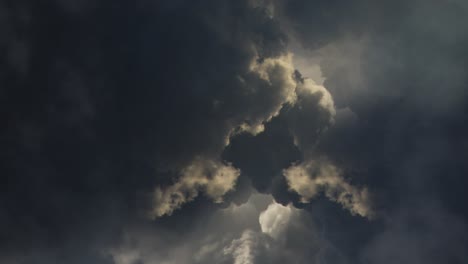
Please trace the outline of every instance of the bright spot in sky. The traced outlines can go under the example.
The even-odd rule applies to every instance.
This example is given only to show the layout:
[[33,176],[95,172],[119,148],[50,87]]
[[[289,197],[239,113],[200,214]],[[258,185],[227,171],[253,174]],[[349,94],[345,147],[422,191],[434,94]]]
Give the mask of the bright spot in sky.
[[286,229],[292,214],[292,210],[290,206],[284,206],[280,204],[274,202],[269,205],[267,209],[261,213],[259,217],[259,221],[261,228],[262,232],[267,234],[273,238],[277,239],[281,234]]

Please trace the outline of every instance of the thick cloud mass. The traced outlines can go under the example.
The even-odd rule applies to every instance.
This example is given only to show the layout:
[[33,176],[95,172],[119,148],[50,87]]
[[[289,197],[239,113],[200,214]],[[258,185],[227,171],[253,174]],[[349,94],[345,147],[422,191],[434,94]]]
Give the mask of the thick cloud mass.
[[465,202],[468,167],[468,4],[463,0],[435,1],[307,0],[260,0],[156,1],[0,0],[0,117],[3,122],[0,131],[0,262],[10,264],[75,263],[105,264],[208,263],[467,263],[468,209]]

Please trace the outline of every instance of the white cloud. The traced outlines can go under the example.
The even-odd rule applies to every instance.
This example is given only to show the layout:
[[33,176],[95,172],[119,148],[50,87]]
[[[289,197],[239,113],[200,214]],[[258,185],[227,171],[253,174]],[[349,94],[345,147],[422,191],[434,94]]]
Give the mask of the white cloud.
[[231,255],[234,260],[234,264],[254,264],[255,258],[257,254],[257,249],[259,242],[257,235],[254,231],[250,230],[245,230],[242,234],[240,238],[233,240],[230,245],[224,248],[223,251],[225,255]]
[[305,78],[303,83],[299,83],[297,89],[297,91],[298,95],[305,94],[314,94],[319,93],[322,95],[318,103],[322,108],[328,110],[330,117],[335,117],[333,116],[337,113],[336,112],[333,99],[331,95],[327,89],[322,85],[317,84],[314,80],[307,78]]
[[291,218],[293,208],[290,206],[284,206],[280,204],[274,202],[269,205],[267,209],[261,213],[259,217],[259,221],[261,228],[262,232],[267,234],[273,238],[278,239],[287,227]]

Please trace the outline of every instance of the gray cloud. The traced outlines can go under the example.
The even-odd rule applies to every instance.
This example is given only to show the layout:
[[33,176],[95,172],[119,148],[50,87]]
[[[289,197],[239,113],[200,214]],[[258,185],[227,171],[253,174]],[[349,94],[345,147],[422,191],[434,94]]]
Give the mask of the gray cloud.
[[[369,222],[369,228],[364,228],[358,223],[348,220],[341,231],[350,234],[337,236],[333,241],[352,261],[358,263],[362,261],[357,257],[366,245],[374,241],[367,254],[372,255],[365,260],[374,264],[393,260],[399,262],[439,262],[424,258],[426,247],[439,248],[438,254],[459,263],[466,259],[457,245],[467,243],[453,234],[458,231],[462,234],[463,227],[456,227],[457,231],[438,232],[431,216],[424,221],[426,230],[434,240],[444,240],[446,236],[454,238],[447,240],[447,248],[440,244],[413,248],[406,252],[401,245],[405,243],[423,245],[424,232],[396,231],[393,224],[384,225],[381,221],[399,221],[398,225],[413,226],[414,219],[418,217],[422,201],[438,201],[446,211],[437,209],[432,216],[454,215],[466,221],[466,207],[457,202],[457,197],[463,196],[463,190],[455,186],[464,181],[466,152],[465,145],[467,128],[465,114],[467,109],[466,92],[466,64],[461,62],[466,58],[466,34],[462,32],[467,6],[463,1],[398,1],[386,2],[356,1],[347,2],[335,1],[285,1],[281,10],[290,34],[294,39],[297,51],[302,55],[302,68],[308,70],[319,67],[323,83],[332,96],[337,109],[335,123],[321,137],[313,152],[314,157],[324,156],[341,170],[344,177],[359,185],[366,185],[372,194],[374,205],[384,219]],[[319,201],[310,208],[323,208],[322,217],[329,220],[338,213]],[[360,235],[346,230],[360,229]],[[330,223],[338,231],[341,227]],[[327,236],[334,237],[333,231]]]
[[[464,203],[467,143],[467,58],[466,3],[461,0],[439,1],[337,1],[214,1],[199,3],[191,1],[41,1],[0,1],[0,116],[6,125],[0,129],[2,183],[0,189],[0,261],[8,263],[231,263],[235,262],[272,263],[383,263],[393,260],[404,263],[466,262],[466,223],[468,212]],[[349,213],[377,217],[372,221]],[[251,196],[256,191],[267,194]]]
[[395,213],[387,224],[386,230],[375,237],[364,249],[361,257],[364,262],[369,263],[392,263],[396,262],[405,263],[439,263],[443,262],[458,263],[463,263],[468,256],[464,250],[467,242],[466,238],[467,230],[466,222],[442,209],[438,204],[428,200],[418,208],[404,209]]
[[[6,175],[1,196],[2,251],[2,255],[26,254],[40,244],[50,245],[50,250],[60,254],[63,245],[73,245],[90,234],[101,234],[93,242],[68,253],[71,257],[117,242],[120,229],[141,217],[140,212],[154,211],[156,215],[167,214],[201,192],[219,202],[225,193],[234,189],[238,171],[219,158],[230,137],[242,132],[259,133],[263,125],[279,112],[283,104],[294,100],[295,81],[292,76],[293,69],[285,48],[286,40],[275,21],[260,7],[254,7],[246,1],[215,1],[202,5],[187,1],[152,3],[145,1],[130,3],[125,1],[88,3],[72,1],[47,1],[41,4],[29,1],[1,4],[2,34],[2,87],[2,117],[9,125],[1,131],[1,141],[7,151],[2,154],[2,175]],[[156,208],[151,201],[156,193]]]
[[[292,261],[296,263],[307,263],[312,259],[319,259],[330,250],[326,243],[316,232],[313,220],[308,213],[295,208],[291,205],[285,206],[275,203],[270,195],[253,194],[248,202],[238,206],[232,205],[227,208],[217,210],[202,221],[197,221],[196,227],[192,229],[190,233],[179,233],[174,231],[162,230],[158,232],[163,236],[154,236],[154,230],[149,226],[145,228],[140,226],[132,230],[127,230],[124,242],[119,246],[108,250],[117,264],[140,263],[179,263],[246,263],[284,263],[284,261]],[[309,251],[303,251],[308,247]],[[306,237],[307,243],[303,242]]]

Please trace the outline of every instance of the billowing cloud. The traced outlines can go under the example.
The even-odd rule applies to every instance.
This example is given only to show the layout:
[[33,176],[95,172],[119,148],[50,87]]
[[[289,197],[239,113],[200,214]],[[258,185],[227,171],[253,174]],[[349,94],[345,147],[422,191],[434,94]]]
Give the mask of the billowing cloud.
[[268,90],[263,91],[259,90],[254,86],[252,86],[243,79],[240,79],[246,88],[246,92],[245,96],[251,96],[265,92],[264,94],[266,101],[270,101],[271,94],[276,94],[277,99],[271,100],[271,105],[265,113],[266,114],[256,113],[260,118],[251,118],[247,123],[243,123],[240,127],[241,131],[246,131],[256,135],[264,130],[264,123],[269,121],[274,117],[278,115],[283,105],[287,103],[294,104],[296,97],[296,81],[294,78],[294,67],[292,63],[292,54],[288,54],[278,58],[262,58],[256,57],[252,62],[250,66],[250,70],[257,75],[262,80],[266,82],[271,88]]
[[371,218],[374,214],[371,207],[369,194],[366,188],[357,188],[346,181],[342,176],[338,168],[331,164],[322,160],[317,161],[310,161],[298,165],[294,165],[284,171],[284,175],[291,190],[297,192],[301,197],[301,202],[306,203],[317,196],[322,193],[329,199],[340,204],[352,213]]
[[335,107],[332,97],[326,88],[322,85],[318,85],[311,79],[305,78],[298,72],[296,72],[297,90],[298,99],[296,103],[290,110],[285,113],[285,118],[291,132],[294,137],[294,142],[304,154],[306,158],[309,158],[315,147],[320,137],[333,123],[335,112]]
[[[220,146],[221,150],[230,143],[230,138],[240,133],[246,132],[255,136],[264,131],[264,124],[270,122],[272,118],[278,115],[283,106],[287,104],[294,105],[296,101],[296,89],[301,93],[318,93],[324,90],[311,85],[298,85],[294,75],[295,71],[292,62],[292,55],[288,54],[277,58],[254,58],[250,66],[247,77],[238,76],[239,87],[243,92],[242,96],[246,103],[245,107],[250,107],[243,110],[228,122],[231,129],[226,131],[220,138],[225,138],[225,144]],[[221,169],[206,168],[213,167],[213,161],[203,161],[203,158],[195,158],[195,160],[180,172],[181,176],[174,185],[163,189],[157,188],[154,195],[156,204],[151,217],[158,217],[164,215],[170,215],[174,209],[180,208],[182,204],[191,201],[197,196],[200,189],[205,189],[205,193],[215,201],[221,201],[224,194],[233,189],[239,173],[232,167],[226,166]],[[324,96],[319,102],[324,107],[330,107],[331,98]],[[224,102],[215,101],[215,110],[222,110]],[[262,97],[263,102],[259,105],[249,97]],[[204,176],[208,174],[216,175],[212,177]]]
[[276,203],[271,203],[266,210],[261,213],[259,217],[259,221],[261,228],[262,232],[267,234],[276,239],[278,239],[282,234],[289,223],[291,216],[292,212],[292,208],[289,206],[284,206],[280,204]]
[[0,263],[29,264],[88,263],[92,264],[279,263],[466,263],[468,211],[465,206],[468,144],[468,95],[467,91],[468,3],[464,0],[406,0],[384,1],[360,0],[252,0],[160,1],[18,0],[0,2],[0,118],[5,125],[0,127],[0,176]]
[[174,210],[180,208],[185,203],[191,201],[199,195],[199,191],[205,194],[215,202],[221,202],[223,195],[229,191],[233,190],[237,179],[240,173],[238,169],[234,168],[228,164],[224,164],[220,162],[210,160],[206,160],[202,158],[198,158],[186,168],[182,169],[182,176],[172,185],[166,188],[157,187],[154,196],[154,207],[150,213],[150,217],[159,217],[165,215],[171,215]]
[[[70,258],[117,242],[119,230],[141,216],[140,212],[151,212],[152,218],[169,214],[187,201],[197,202],[195,197],[206,196],[208,201],[220,202],[225,194],[233,191],[241,170],[220,157],[229,140],[240,133],[258,134],[266,123],[278,114],[283,105],[294,101],[296,83],[292,76],[294,69],[286,47],[287,39],[276,19],[267,12],[268,8],[245,1],[212,1],[202,4],[189,1],[165,1],[151,3],[147,1],[114,1],[111,9],[108,1],[48,1],[43,4],[25,0],[0,5],[0,45],[8,54],[2,53],[1,73],[2,93],[1,116],[9,125],[1,130],[1,141],[6,150],[2,156],[2,175],[7,175],[6,191],[0,194],[3,203],[0,210],[2,231],[2,255],[27,255],[32,248],[50,245],[51,255],[60,254],[64,247],[77,248],[63,253]],[[101,234],[90,243],[84,242],[88,234],[97,234]],[[199,202],[205,207],[206,199]]]
[[[437,255],[456,263],[463,263],[463,251],[458,248],[458,244],[464,244],[455,233],[463,234],[465,226],[454,223],[455,231],[439,232],[438,218],[453,214],[466,220],[467,214],[466,207],[456,201],[465,193],[459,184],[465,181],[466,167],[466,127],[467,96],[462,87],[466,87],[466,47],[468,36],[464,28],[468,6],[465,1],[401,1],[381,2],[359,0],[355,1],[282,1],[283,7],[279,11],[296,43],[296,49],[302,56],[302,68],[310,70],[310,65],[319,65],[324,85],[333,97],[337,111],[335,122],[321,138],[314,149],[309,160],[317,160],[323,156],[340,171],[343,179],[354,186],[366,186],[372,195],[372,207],[383,211],[382,219],[369,222],[367,226],[349,219],[345,221],[333,220],[343,216],[325,202],[317,201],[310,205],[311,211],[327,220],[329,237],[337,237],[333,242],[349,256],[358,254],[370,243],[367,259],[363,261],[352,257],[356,263],[364,262],[375,263],[395,262],[408,263],[420,262],[437,263],[434,257],[426,258],[424,252],[440,249]],[[447,211],[439,209],[425,212],[425,217],[417,216],[422,206],[433,200],[440,202]],[[436,243],[431,245],[425,244],[425,234],[431,234],[432,241],[444,240],[447,247]],[[355,188],[354,197],[360,197],[361,187]],[[419,245],[414,248],[405,247],[408,251],[401,249],[405,245]],[[303,193],[314,193],[315,190],[302,189]],[[447,233],[453,240],[446,240]],[[349,230],[358,230],[359,234]],[[423,231],[410,232],[414,229]]]

